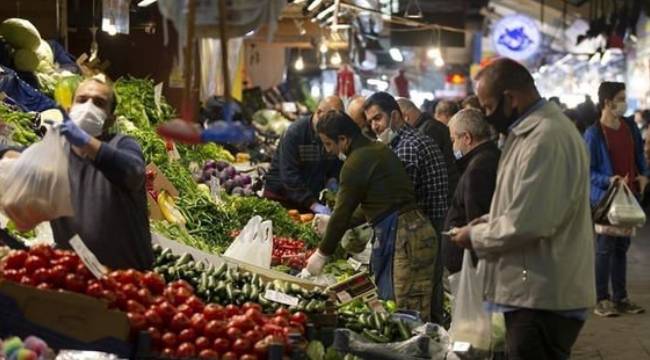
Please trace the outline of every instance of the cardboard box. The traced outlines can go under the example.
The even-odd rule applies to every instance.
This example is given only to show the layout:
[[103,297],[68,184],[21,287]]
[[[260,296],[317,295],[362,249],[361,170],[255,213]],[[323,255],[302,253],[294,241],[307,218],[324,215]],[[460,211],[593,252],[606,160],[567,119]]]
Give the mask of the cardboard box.
[[62,291],[42,290],[25,286],[9,281],[0,280],[0,336],[16,335],[21,336],[35,335],[41,337],[51,346],[58,349],[76,349],[102,351],[114,353],[123,356],[130,356],[133,349],[132,345],[128,342],[130,329],[128,320],[125,313],[117,310],[108,310],[106,302],[80,294]]
[[[154,178],[153,185],[153,189],[159,193],[162,189],[168,193],[174,197],[178,197],[179,193],[172,183],[168,180],[160,170],[154,163],[150,163],[146,168],[146,172],[152,171],[156,174]],[[150,218],[154,220],[165,220],[165,219],[161,212],[156,199],[154,199],[147,191],[147,196]]]

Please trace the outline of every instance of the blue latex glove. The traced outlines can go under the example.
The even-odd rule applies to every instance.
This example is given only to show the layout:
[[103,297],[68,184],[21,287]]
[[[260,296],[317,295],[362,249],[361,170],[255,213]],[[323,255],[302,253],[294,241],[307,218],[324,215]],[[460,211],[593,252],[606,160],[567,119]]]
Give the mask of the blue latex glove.
[[331,210],[326,206],[319,203],[314,203],[310,208],[310,210],[316,214],[332,215],[331,214]]
[[87,146],[91,139],[91,136],[80,128],[64,113],[64,119],[63,123],[59,127],[61,133],[73,146],[80,147]]
[[251,129],[244,126],[239,122],[225,121],[217,121],[201,133],[201,141],[204,142],[227,143],[232,144],[249,143],[254,140],[254,133]]
[[327,189],[332,191],[333,192],[337,192],[338,190],[338,183],[336,178],[330,178],[326,184],[326,187]]

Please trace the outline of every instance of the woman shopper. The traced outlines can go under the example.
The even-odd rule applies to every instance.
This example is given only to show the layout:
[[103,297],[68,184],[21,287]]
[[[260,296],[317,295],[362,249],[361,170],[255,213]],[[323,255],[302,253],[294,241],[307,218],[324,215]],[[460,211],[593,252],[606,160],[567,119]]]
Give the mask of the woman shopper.
[[[637,196],[643,192],[648,182],[647,173],[647,166],[644,159],[643,142],[638,128],[632,119],[622,117],[627,110],[626,101],[625,84],[616,82],[603,82],[598,90],[599,100],[600,120],[587,129],[584,136],[590,153],[591,202],[594,207],[605,195],[610,184],[616,181],[624,181]],[[596,240],[596,280],[597,304],[594,310],[595,315],[609,317],[624,314],[639,314],[645,310],[629,300],[626,288],[627,253],[631,241],[629,237],[617,237],[598,234]],[[612,286],[612,296],[610,297],[609,288],[610,278]]]

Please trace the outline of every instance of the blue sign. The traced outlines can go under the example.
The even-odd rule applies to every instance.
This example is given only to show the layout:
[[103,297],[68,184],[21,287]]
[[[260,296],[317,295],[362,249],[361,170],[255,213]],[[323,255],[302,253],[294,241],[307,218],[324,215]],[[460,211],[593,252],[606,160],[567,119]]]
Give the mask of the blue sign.
[[535,21],[527,16],[518,14],[514,14],[502,18],[494,25],[492,33],[492,40],[494,48],[499,55],[503,57],[508,57],[517,60],[525,60],[536,54],[540,47],[542,39],[542,35],[540,30]]

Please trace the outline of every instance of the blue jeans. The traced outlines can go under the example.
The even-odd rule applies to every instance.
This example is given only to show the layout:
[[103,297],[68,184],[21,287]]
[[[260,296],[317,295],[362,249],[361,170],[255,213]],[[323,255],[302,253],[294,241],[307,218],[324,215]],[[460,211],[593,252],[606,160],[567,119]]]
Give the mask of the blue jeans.
[[611,279],[613,295],[611,298],[615,303],[627,298],[626,281],[627,252],[630,246],[631,241],[629,237],[615,237],[603,235],[597,235],[596,240],[596,256],[595,260],[596,266],[596,284],[597,300],[600,301],[610,299],[609,288],[610,277]]

